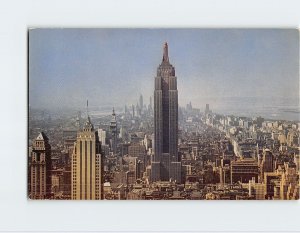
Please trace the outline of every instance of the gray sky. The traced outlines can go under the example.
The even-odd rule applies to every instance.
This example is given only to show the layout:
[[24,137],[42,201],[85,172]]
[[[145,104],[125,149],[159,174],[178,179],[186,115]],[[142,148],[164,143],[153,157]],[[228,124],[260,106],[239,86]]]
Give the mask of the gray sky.
[[87,98],[91,106],[121,106],[137,102],[140,93],[144,94],[144,102],[148,104],[150,95],[152,95],[156,70],[162,58],[162,47],[164,42],[168,41],[170,62],[175,66],[176,74],[178,80],[179,104],[184,105],[191,100],[195,107],[203,108],[205,103],[213,103],[216,107],[221,106],[226,98],[239,97],[260,97],[264,99],[284,98],[288,97],[297,98],[299,91],[299,36],[297,30],[281,29],[147,29],[35,29],[29,31],[29,103],[31,107],[46,108],[66,107],[75,108],[84,108]]

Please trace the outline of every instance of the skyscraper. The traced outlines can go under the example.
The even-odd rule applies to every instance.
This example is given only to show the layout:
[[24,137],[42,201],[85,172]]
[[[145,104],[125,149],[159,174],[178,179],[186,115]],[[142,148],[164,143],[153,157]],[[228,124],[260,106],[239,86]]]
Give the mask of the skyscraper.
[[106,131],[103,129],[98,129],[98,132],[99,140],[101,144],[102,145],[106,145]]
[[133,104],[132,107],[132,117],[135,118],[135,108]]
[[117,149],[117,123],[116,116],[115,112],[113,107],[113,109],[112,118],[110,124],[111,139],[111,148],[114,154],[115,155],[116,155]]
[[148,108],[148,113],[151,114],[152,114],[153,110],[152,102],[152,98],[150,95],[150,100]]
[[210,112],[209,108],[209,104],[206,104],[205,110],[205,114],[209,114],[209,110]]
[[141,116],[141,110],[139,106],[139,103],[137,103],[136,106],[135,110],[136,108],[136,116],[139,117]]
[[49,143],[49,139],[42,131],[38,136],[33,142],[31,155],[30,168],[30,185],[31,185],[29,194],[31,199],[45,199],[50,198],[51,192],[51,172],[50,174],[51,166],[51,147]]
[[162,61],[157,70],[157,75],[155,78],[154,103],[154,156],[152,157],[151,178],[152,181],[165,181],[172,179],[180,183],[181,181],[181,163],[178,154],[178,101],[177,78],[175,75],[175,68],[169,63],[168,48],[168,44],[165,42],[163,49],[163,56]]
[[100,153],[101,149],[101,145],[98,136],[98,132],[94,130],[94,128],[88,115],[88,118],[82,130],[78,131],[77,135],[77,139],[74,147],[74,151],[72,157],[72,181],[71,186],[72,190],[71,195],[72,199],[77,200],[95,200],[102,199],[102,157]]
[[263,152],[262,167],[261,167],[262,169],[263,174],[265,172],[273,172],[274,168],[274,158],[272,152],[268,149],[264,149]]
[[143,97],[141,93],[139,100],[139,107],[141,111],[141,113],[142,113],[144,105],[143,107]]
[[264,177],[264,173],[267,172],[273,172],[274,170],[274,157],[272,153],[269,149],[264,149],[263,152],[262,160],[260,169],[261,175],[261,179],[265,178]]

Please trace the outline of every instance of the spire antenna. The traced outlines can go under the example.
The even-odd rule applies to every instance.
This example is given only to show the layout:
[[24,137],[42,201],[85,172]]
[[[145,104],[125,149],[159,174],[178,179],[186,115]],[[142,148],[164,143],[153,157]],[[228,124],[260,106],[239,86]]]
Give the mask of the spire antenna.
[[87,100],[87,110],[86,108],[87,114],[87,118],[89,116],[88,109],[88,98]]
[[169,62],[168,51],[168,44],[169,43],[165,42],[163,48],[163,62]]

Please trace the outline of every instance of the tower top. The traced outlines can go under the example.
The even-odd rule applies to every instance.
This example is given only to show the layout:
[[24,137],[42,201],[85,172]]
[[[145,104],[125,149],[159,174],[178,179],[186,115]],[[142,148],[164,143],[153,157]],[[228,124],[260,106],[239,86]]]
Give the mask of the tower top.
[[111,126],[117,125],[116,124],[117,122],[116,117],[115,110],[113,106],[112,118],[110,124],[111,122]]
[[169,64],[168,50],[168,44],[169,43],[165,42],[163,48],[163,57],[162,62],[168,62]]
[[92,125],[88,110],[88,99],[87,101],[86,109],[87,115],[87,120],[84,126],[84,129],[85,131],[90,130],[94,130],[93,123]]
[[38,136],[37,135],[36,140],[46,140],[47,142],[48,138],[44,132],[40,132]]
[[163,56],[162,61],[157,70],[157,76],[165,76],[163,77],[171,76],[175,76],[175,71],[174,67],[170,64],[169,60],[168,49],[168,44],[166,41],[163,46]]
[[88,100],[87,98],[87,102],[86,109],[87,117],[89,117],[88,110]]

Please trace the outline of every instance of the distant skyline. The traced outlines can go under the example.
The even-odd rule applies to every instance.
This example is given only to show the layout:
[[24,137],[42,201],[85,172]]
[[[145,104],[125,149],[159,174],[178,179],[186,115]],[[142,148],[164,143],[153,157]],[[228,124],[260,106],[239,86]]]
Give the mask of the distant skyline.
[[144,103],[148,105],[150,96],[154,91],[153,85],[157,67],[161,62],[163,45],[166,40],[169,45],[169,51],[170,63],[175,67],[178,83],[179,103],[182,107],[191,100],[194,107],[204,108],[206,102],[218,109],[228,105],[228,99],[243,98],[261,98],[265,106],[268,99],[272,100],[269,107],[276,103],[273,99],[294,99],[286,105],[299,106],[298,98],[299,94],[299,32],[295,29],[34,29],[29,31],[29,106],[36,108],[54,109],[59,108],[85,108],[87,98],[91,106],[112,106],[121,107],[127,104],[136,104],[141,92],[144,97]]

